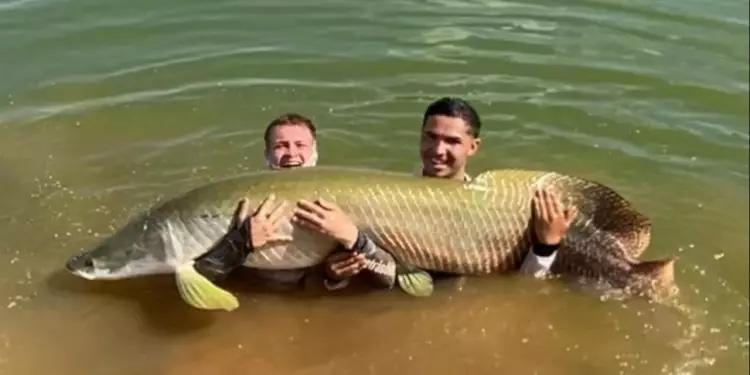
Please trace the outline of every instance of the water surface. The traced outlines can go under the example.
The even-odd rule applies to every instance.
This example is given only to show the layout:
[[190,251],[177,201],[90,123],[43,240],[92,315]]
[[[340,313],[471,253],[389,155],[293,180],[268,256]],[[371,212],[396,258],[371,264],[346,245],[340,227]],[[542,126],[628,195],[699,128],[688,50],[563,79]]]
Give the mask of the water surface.
[[[616,1],[600,0],[506,2],[487,0],[281,1],[174,1],[8,0],[0,2],[0,67],[0,179],[3,187],[0,234],[0,374],[192,374],[249,371],[261,374],[431,373],[436,374],[739,374],[748,372],[748,2],[732,1]],[[680,310],[639,301],[601,301],[569,290],[560,283],[519,278],[470,280],[462,285],[444,285],[431,299],[415,300],[398,293],[365,292],[332,295],[268,290],[235,275],[228,285],[241,299],[241,309],[229,314],[194,312],[178,299],[172,278],[164,277],[100,284],[74,279],[60,270],[67,256],[95,242],[152,202],[216,178],[263,167],[261,134],[266,124],[281,112],[296,111],[314,118],[320,129],[321,163],[364,166],[407,171],[414,170],[421,114],[428,103],[441,95],[458,95],[473,101],[484,120],[482,149],[470,167],[472,173],[500,167],[544,168],[586,176],[613,186],[654,220],[653,243],[644,256],[648,260],[678,254],[677,277],[682,290]]]

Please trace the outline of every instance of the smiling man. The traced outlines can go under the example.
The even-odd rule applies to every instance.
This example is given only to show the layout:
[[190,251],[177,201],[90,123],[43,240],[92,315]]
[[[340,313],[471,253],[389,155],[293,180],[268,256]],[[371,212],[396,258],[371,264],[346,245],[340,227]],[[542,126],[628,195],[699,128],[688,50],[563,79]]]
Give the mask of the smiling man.
[[[420,140],[421,175],[425,177],[450,179],[467,182],[471,179],[466,171],[469,159],[478,152],[481,142],[479,135],[481,128],[481,120],[475,109],[463,99],[444,97],[430,104],[423,115]],[[343,249],[329,257],[326,268],[326,285],[330,290],[346,287],[350,278],[369,268],[374,261],[379,269],[394,270],[392,258],[358,230],[340,209],[333,204],[327,203],[321,208],[308,202],[303,202],[296,222],[311,229],[334,237],[343,245]],[[533,247],[522,264],[521,272],[539,277],[547,273],[556,256],[556,251],[578,211],[573,207],[563,209],[555,195],[544,190],[536,193],[533,202],[535,240]],[[382,284],[391,287],[394,282],[393,274],[381,273],[378,278]],[[445,277],[450,275],[432,272],[433,276]]]
[[295,113],[288,113],[275,118],[267,127],[264,134],[266,163],[268,167],[273,169],[312,166],[316,165],[318,156],[316,141],[316,128],[312,121],[306,117]]

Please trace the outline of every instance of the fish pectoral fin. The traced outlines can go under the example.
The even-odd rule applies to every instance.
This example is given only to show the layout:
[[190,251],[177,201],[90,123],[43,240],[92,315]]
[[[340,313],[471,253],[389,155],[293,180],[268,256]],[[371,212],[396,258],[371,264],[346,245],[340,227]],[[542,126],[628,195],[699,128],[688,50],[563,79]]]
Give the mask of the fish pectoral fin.
[[222,309],[228,311],[234,310],[240,305],[236,297],[230,293],[218,287],[198,272],[196,270],[191,262],[178,268],[176,272],[176,280],[179,292],[183,300],[190,305],[199,309],[212,310]]
[[417,297],[423,297],[430,296],[434,289],[433,279],[429,273],[423,270],[410,266],[400,265],[398,270],[396,271],[398,284],[403,291],[410,295]]

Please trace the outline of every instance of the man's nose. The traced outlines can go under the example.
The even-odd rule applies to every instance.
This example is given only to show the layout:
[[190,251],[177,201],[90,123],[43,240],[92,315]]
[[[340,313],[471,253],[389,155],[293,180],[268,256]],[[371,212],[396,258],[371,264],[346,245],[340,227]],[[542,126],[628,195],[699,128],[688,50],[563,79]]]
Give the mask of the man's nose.
[[438,141],[437,141],[434,148],[436,154],[442,155],[446,154],[448,150],[448,146],[446,142]]
[[286,149],[286,153],[290,156],[297,156],[299,153],[299,148],[295,145],[291,145]]
[[294,146],[287,146],[280,150],[281,152],[281,156],[287,158],[295,156],[297,154],[296,149]]

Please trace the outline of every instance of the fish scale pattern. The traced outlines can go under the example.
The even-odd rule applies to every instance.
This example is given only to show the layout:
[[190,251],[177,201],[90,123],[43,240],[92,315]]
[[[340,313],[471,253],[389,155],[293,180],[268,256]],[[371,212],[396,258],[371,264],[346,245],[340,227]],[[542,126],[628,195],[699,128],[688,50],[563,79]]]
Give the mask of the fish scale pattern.
[[[398,260],[426,269],[467,274],[489,274],[517,268],[530,247],[530,237],[527,232],[530,204],[527,181],[507,183],[493,189],[469,189],[458,183],[453,184],[442,181],[433,184],[412,178],[401,178],[394,181],[355,183],[341,185],[331,180],[305,186],[313,188],[309,193],[300,193],[300,188],[287,186],[297,193],[287,193],[282,185],[273,186],[273,192],[283,199],[294,201],[298,199],[313,199],[318,196],[336,203],[356,221],[360,229],[364,231],[379,245],[393,254]],[[266,259],[272,254],[274,260],[299,267],[308,266],[320,261],[319,256],[326,256],[311,248],[322,249],[319,245],[322,239],[312,235],[302,236],[302,230],[288,226],[287,234],[292,234],[295,239],[293,243],[266,249],[248,260],[253,267],[274,263]],[[313,257],[303,255],[318,254]]]
[[[487,274],[504,272],[518,268],[531,247],[531,199],[534,189],[544,187],[552,189],[567,203],[577,204],[580,213],[559,256],[562,269],[588,275],[616,264],[625,268],[647,245],[650,232],[649,222],[613,191],[595,183],[556,173],[519,170],[498,170],[480,174],[470,184],[382,172],[317,167],[313,169],[271,172],[236,178],[195,190],[165,205],[161,211],[180,211],[180,220],[190,223],[190,217],[200,216],[214,219],[213,224],[194,222],[184,231],[193,233],[197,244],[214,243],[220,239],[238,200],[246,196],[254,208],[270,193],[289,204],[279,231],[294,237],[292,242],[272,244],[251,254],[244,265],[249,267],[271,269],[287,269],[308,267],[320,263],[337,245],[332,239],[295,226],[289,221],[296,201],[322,199],[336,203],[380,246],[388,251],[398,260],[424,269],[465,274]],[[208,206],[205,202],[220,202]]]

